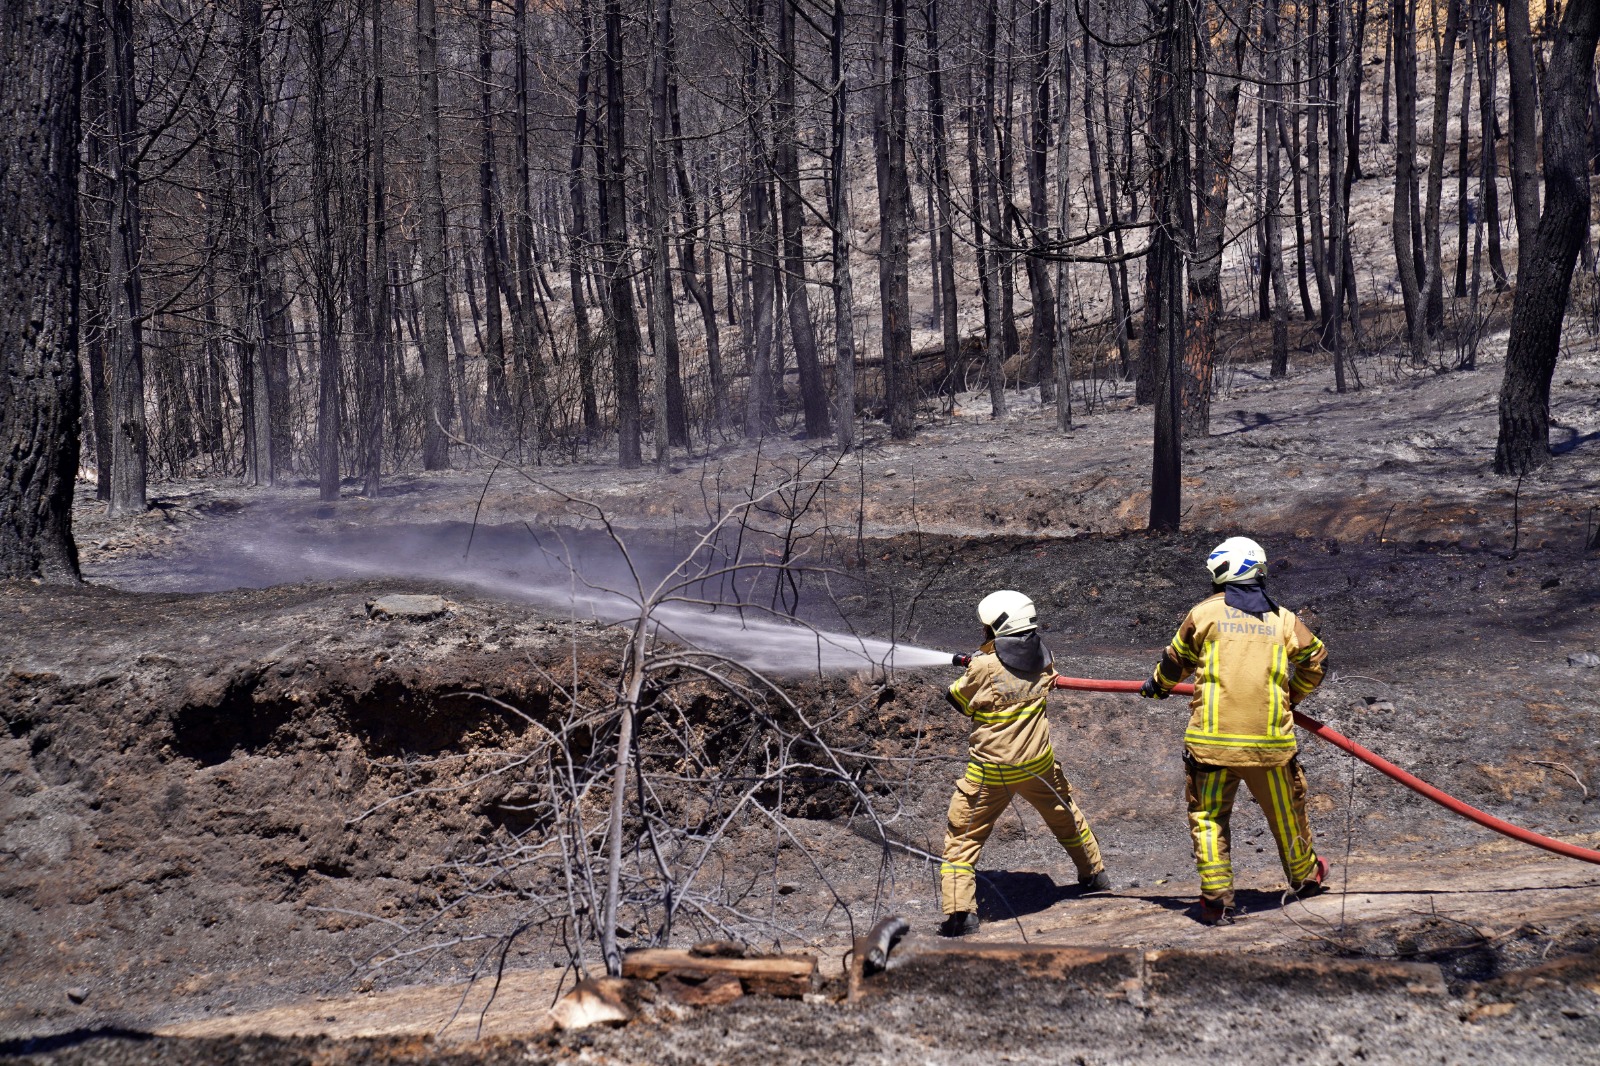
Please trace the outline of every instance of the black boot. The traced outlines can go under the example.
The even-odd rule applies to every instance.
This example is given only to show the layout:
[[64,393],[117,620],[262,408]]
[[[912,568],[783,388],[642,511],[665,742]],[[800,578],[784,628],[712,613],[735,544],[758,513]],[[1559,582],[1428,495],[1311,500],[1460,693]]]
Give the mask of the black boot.
[[1077,884],[1083,894],[1109,891],[1112,887],[1112,883],[1106,871],[1102,870],[1086,877],[1080,877]]
[[938,931],[940,936],[949,937],[960,937],[974,933],[979,929],[980,921],[975,912],[967,911],[958,911],[946,916]]

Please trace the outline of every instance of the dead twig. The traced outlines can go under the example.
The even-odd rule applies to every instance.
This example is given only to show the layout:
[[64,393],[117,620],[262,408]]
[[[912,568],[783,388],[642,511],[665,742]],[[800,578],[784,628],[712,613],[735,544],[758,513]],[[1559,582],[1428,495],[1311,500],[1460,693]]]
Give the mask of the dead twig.
[[1528,760],[1534,765],[1562,771],[1572,778],[1582,792],[1584,801],[1587,802],[1589,795],[1589,791],[1579,775],[1568,765],[1563,763],[1535,760]]

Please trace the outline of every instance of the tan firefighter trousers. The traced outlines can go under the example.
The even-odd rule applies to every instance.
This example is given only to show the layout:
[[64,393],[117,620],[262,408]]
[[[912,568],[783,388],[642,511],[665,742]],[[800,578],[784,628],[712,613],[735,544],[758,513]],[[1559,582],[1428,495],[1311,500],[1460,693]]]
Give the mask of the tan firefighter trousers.
[[1007,784],[982,784],[963,777],[950,801],[940,878],[942,911],[946,914],[976,911],[976,864],[987,839],[1014,796],[1023,798],[1039,812],[1052,834],[1073,859],[1080,880],[1088,878],[1104,869],[1098,844],[1084,816],[1072,797],[1071,788],[1058,762],[1052,762],[1047,772]]
[[1232,906],[1234,886],[1230,849],[1230,819],[1238,786],[1242,780],[1265,814],[1291,887],[1300,885],[1315,869],[1316,855],[1306,813],[1307,780],[1296,759],[1279,766],[1211,766],[1186,760],[1188,817],[1203,898]]

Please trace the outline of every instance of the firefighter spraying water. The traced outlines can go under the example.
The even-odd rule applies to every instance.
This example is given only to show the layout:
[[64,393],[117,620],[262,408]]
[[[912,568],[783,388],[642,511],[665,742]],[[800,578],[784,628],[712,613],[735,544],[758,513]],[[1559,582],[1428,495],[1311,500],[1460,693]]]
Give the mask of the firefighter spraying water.
[[1079,885],[1086,891],[1102,891],[1111,888],[1094,834],[1073,798],[1071,788],[1051,745],[1045,701],[1057,678],[1051,653],[1040,640],[1034,603],[1020,592],[1001,590],[986,596],[977,607],[985,642],[979,653],[966,658],[964,674],[947,690],[950,703],[972,721],[967,769],[950,801],[940,878],[944,936],[961,936],[978,929],[975,864],[1000,815],[1017,795],[1033,805],[1076,866]]

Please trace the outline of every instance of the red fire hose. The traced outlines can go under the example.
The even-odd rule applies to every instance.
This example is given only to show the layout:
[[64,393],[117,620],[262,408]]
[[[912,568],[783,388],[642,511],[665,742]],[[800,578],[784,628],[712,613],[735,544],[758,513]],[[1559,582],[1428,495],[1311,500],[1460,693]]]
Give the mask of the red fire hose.
[[[1600,864],[1600,852],[1546,837],[1487,814],[1441,791],[1373,753],[1319,721],[1295,710],[1294,718],[1297,725],[1350,754],[1418,793],[1451,811],[1496,832],[1541,849],[1590,863]],[[1133,681],[1089,679],[1057,676],[1056,687],[1093,691],[1138,693],[1142,682]],[[1193,694],[1192,684],[1178,684],[1171,691],[1179,695]]]

